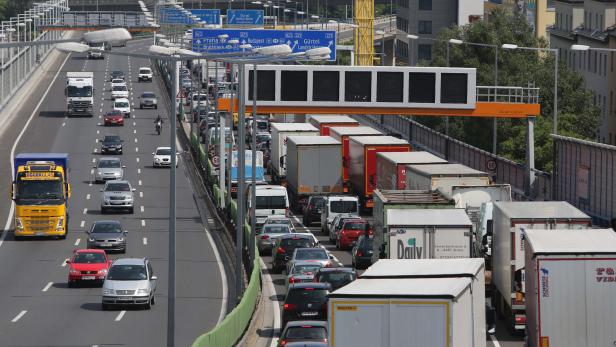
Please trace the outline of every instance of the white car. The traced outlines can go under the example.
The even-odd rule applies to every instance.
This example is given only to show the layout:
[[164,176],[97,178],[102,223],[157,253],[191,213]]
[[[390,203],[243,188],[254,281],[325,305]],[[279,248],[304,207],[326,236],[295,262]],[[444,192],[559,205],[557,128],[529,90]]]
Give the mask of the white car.
[[112,87],[111,95],[113,100],[120,98],[128,98],[129,94],[126,84],[122,85],[117,85]]
[[114,86],[121,85],[126,85],[126,84],[125,80],[120,78],[115,78],[117,79],[112,79],[111,84],[111,88],[112,90]]
[[127,98],[116,98],[114,101],[113,108],[114,110],[121,111],[124,115],[125,117],[130,118],[131,109],[130,102]]
[[[158,147],[155,152],[152,153],[153,157],[153,167],[171,167],[171,147]],[[179,159],[176,152],[176,167],[177,169]]]
[[208,98],[207,94],[202,93],[202,94],[193,93],[191,97],[192,108],[194,109],[200,106],[204,107],[208,106]]
[[143,81],[147,81],[151,82],[153,77],[153,75],[152,70],[148,67],[140,67],[139,70],[138,76],[138,80],[139,82]]

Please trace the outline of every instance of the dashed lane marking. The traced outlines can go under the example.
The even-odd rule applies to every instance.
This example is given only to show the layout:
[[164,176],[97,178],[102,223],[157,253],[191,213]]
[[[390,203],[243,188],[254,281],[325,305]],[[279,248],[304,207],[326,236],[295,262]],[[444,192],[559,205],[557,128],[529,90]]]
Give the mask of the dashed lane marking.
[[141,199],[142,197],[143,199],[143,192],[141,192],[139,194]]
[[70,259],[65,259],[61,264],[62,267],[66,267],[67,263],[67,261]]
[[87,200],[89,200],[91,196],[90,194],[87,194],[86,197]]
[[53,284],[53,282],[48,282],[42,290],[42,292],[47,292]]
[[87,208],[84,208],[83,211],[84,216],[87,212]]
[[141,226],[144,227],[145,227],[145,221],[143,218],[141,221]]
[[78,246],[81,240],[80,238],[77,238],[74,244],[74,246]]
[[22,311],[10,321],[13,323],[15,323],[21,319],[27,312],[27,310],[24,310]]
[[126,312],[127,311],[123,310],[116,316],[115,321],[117,322],[121,320],[125,314]]
[[85,221],[82,220],[80,223],[80,227],[82,228],[85,227]]
[[144,210],[144,206],[140,206],[140,212],[142,212],[143,214]]
[[143,239],[143,244],[146,245],[147,245],[147,239],[145,236]]

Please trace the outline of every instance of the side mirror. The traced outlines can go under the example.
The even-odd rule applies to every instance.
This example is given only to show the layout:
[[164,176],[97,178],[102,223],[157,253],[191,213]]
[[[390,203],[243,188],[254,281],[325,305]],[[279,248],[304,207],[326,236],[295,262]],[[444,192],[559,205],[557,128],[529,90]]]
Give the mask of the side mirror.
[[128,232],[128,230],[124,230],[124,234],[127,234]]
[[69,260],[68,258],[65,262],[66,264],[70,264],[71,262],[70,258]]
[[150,280],[155,281],[158,279],[157,276],[151,276]]
[[97,166],[93,166],[93,168],[97,168]]
[[103,192],[105,190],[101,189],[100,188],[100,192]]
[[334,259],[334,256],[330,254],[329,255],[329,259]]
[[132,192],[136,191],[136,188],[132,188],[131,191],[134,191]]
[[152,152],[152,155],[155,155],[155,152]]
[[126,166],[124,165],[122,165],[122,168],[126,168]]

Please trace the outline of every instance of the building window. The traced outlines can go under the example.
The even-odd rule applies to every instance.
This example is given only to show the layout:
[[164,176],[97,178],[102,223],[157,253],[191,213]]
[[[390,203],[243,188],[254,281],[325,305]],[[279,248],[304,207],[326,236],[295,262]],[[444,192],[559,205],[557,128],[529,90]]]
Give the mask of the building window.
[[432,34],[432,22],[430,21],[418,21],[418,33],[421,34]]
[[432,10],[432,0],[419,0],[419,10]]
[[432,58],[432,46],[429,44],[419,44],[418,47],[418,59],[419,61],[424,60],[431,60]]

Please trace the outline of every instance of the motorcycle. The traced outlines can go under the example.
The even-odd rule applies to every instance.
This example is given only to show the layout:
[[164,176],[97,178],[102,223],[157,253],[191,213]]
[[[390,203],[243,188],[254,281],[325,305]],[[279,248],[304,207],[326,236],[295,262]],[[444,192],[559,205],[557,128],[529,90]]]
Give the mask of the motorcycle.
[[162,130],[162,123],[161,121],[157,121],[156,124],[156,131],[159,136]]

